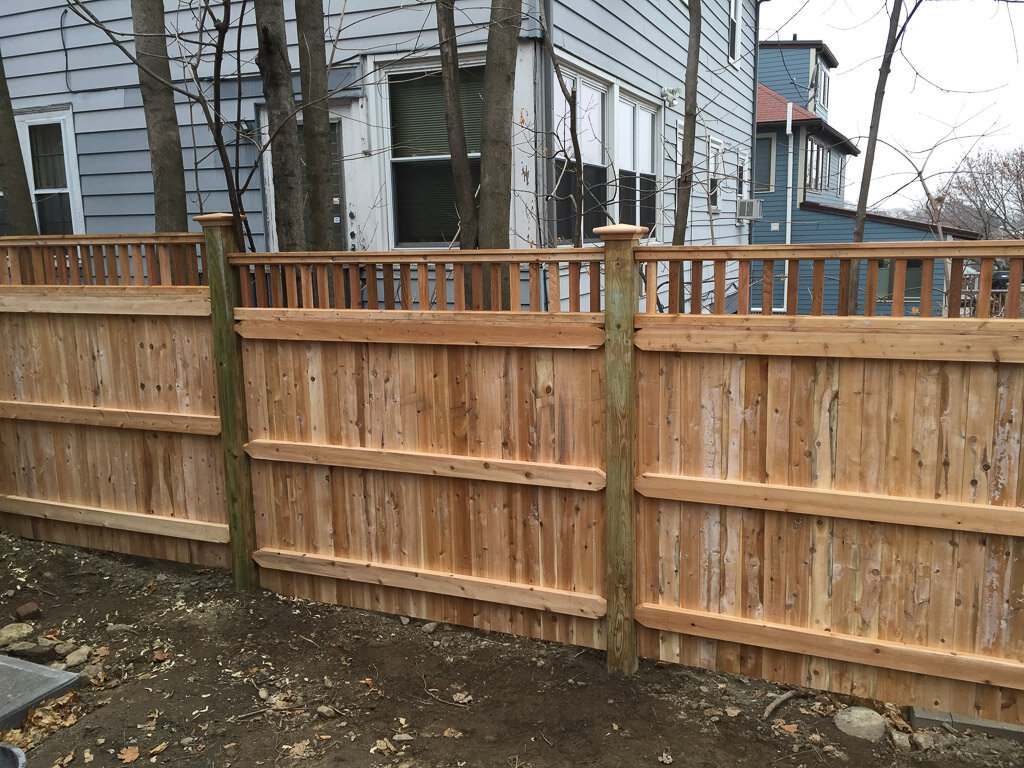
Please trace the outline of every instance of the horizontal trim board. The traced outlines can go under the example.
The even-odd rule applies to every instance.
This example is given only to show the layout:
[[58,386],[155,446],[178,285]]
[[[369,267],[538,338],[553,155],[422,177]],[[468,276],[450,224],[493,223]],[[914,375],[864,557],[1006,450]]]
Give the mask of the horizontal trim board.
[[834,634],[827,629],[810,629],[649,603],[637,605],[633,615],[641,625],[653,629],[830,659],[944,678],[1024,690],[1024,665],[1019,660],[995,658],[907,645],[870,638]]
[[1024,251],[1024,241],[998,241],[958,242],[951,244],[928,242],[898,242],[826,245],[821,244],[728,246],[639,246],[634,249],[635,261],[721,261],[802,260],[901,259],[963,259],[1019,257]]
[[352,581],[395,588],[407,589],[561,614],[596,619],[606,614],[606,600],[601,596],[472,576],[411,567],[261,548],[254,553],[253,558],[259,566],[269,569]]
[[937,318],[880,318],[788,316],[775,317],[747,316],[658,316],[636,315],[635,345],[642,350],[654,351],[785,356],[1017,363],[1024,362],[1024,320],[964,320]]
[[648,473],[643,473],[635,479],[635,490],[646,498],[671,500],[768,510],[822,517],[829,517],[950,530],[1024,536],[1024,510],[1020,507],[1006,507],[835,490],[812,489],[792,486]]
[[204,244],[204,235],[201,231],[196,233],[176,233],[155,235],[151,233],[130,234],[76,235],[50,236],[7,236],[0,239],[0,248],[12,247],[52,246],[57,247],[94,246],[112,244],[116,245],[141,243],[147,245],[180,244]]
[[211,312],[208,287],[201,286],[166,287],[158,286],[0,286],[0,312],[71,314],[184,316],[209,316]]
[[20,401],[0,400],[0,418],[128,429],[214,436],[221,433],[220,417],[216,416],[95,407]]
[[348,447],[259,439],[246,443],[245,450],[251,458],[261,460],[311,464],[435,476],[591,491],[602,490],[605,485],[605,472],[596,468],[525,461],[355,447]]
[[312,252],[274,253],[233,253],[228,255],[228,263],[234,266],[277,264],[436,264],[465,264],[484,265],[517,263],[584,262],[603,261],[605,251],[599,247],[585,248],[498,250],[442,250]]
[[236,330],[243,338],[276,340],[348,342],[534,348],[596,349],[604,344],[604,317],[599,313],[452,312],[448,311],[426,312],[404,311],[237,308],[235,312]]
[[118,510],[112,510],[11,495],[0,494],[0,512],[67,523],[88,525],[113,530],[149,534],[210,543],[228,543],[230,539],[228,524],[183,519]]

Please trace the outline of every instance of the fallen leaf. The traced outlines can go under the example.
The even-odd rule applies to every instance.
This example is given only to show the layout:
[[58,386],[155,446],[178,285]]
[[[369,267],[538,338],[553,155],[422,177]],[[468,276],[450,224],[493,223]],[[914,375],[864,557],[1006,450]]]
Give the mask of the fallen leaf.
[[620,728],[618,724],[616,723],[612,723],[612,727],[613,731],[618,731]]
[[464,734],[462,732],[456,729],[450,727],[445,729],[443,736],[448,738],[457,739],[461,738]]
[[363,684],[370,688],[374,687],[373,686],[373,679],[368,677],[364,679],[359,681],[359,683]]
[[317,738],[323,740],[329,740],[333,738],[331,735],[327,734],[319,734],[318,733]]
[[109,647],[104,646],[94,649],[92,652],[92,656],[95,660],[95,658],[100,658],[108,656],[110,653]]
[[224,744],[222,748],[224,749],[228,749],[237,746],[237,742],[232,742],[230,743]]
[[310,742],[306,739],[293,745],[288,751],[289,756],[295,758],[302,759],[310,756],[308,750]]
[[739,715],[742,710],[736,707],[726,707],[725,712],[729,717],[735,717]]
[[56,760],[50,768],[64,768],[73,760],[75,756],[75,752],[73,751],[68,754]]
[[470,704],[473,700],[473,696],[463,691],[459,691],[452,695],[452,699],[457,703],[464,704]]
[[88,749],[83,750],[83,760],[86,764],[92,762],[94,758],[92,752]]
[[798,726],[795,722],[791,724],[785,724],[781,726],[781,729],[789,733],[794,733],[798,731]]
[[62,631],[58,628],[50,628],[43,633],[43,637],[51,639],[55,639],[59,637]]
[[168,660],[168,653],[161,650],[159,650],[154,652],[152,657],[153,661],[158,663]]
[[117,756],[122,762],[126,764],[134,762],[139,756],[139,748],[136,746],[129,746],[121,749]]
[[673,758],[670,753],[670,751],[666,749],[657,759],[659,763],[667,765],[673,763]]
[[150,755],[156,755],[161,753],[168,748],[169,742],[165,741],[148,751]]

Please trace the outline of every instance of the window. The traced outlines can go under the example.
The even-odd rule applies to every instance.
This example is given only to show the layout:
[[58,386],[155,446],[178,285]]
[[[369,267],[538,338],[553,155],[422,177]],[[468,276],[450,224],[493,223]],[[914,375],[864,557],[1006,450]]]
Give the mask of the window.
[[728,48],[730,61],[737,65],[740,58],[741,44],[742,18],[742,0],[730,0],[729,27],[728,35],[729,33]]
[[77,170],[77,157],[70,111],[32,113],[15,116],[39,233],[44,235],[84,233],[84,218],[82,213]]
[[653,234],[656,221],[656,175],[654,171],[655,123],[656,110],[624,98],[619,98],[616,112],[616,162],[618,175],[619,222],[644,226]]
[[725,180],[724,145],[720,139],[708,137],[708,186],[709,208],[712,213],[720,213],[720,200]]
[[[749,163],[748,156],[743,153],[738,153],[737,157],[735,198],[736,202],[736,211],[739,212],[739,201],[748,196],[748,171]],[[737,225],[740,226],[746,225],[744,221],[737,219]]]
[[775,182],[775,156],[776,140],[774,135],[760,135],[756,137],[755,149],[753,189],[754,194],[774,192]]
[[805,191],[819,192],[829,190],[831,182],[831,166],[832,154],[830,149],[812,137],[808,137],[806,146],[805,161]]
[[[446,244],[457,240],[459,223],[448,143],[444,104],[440,73],[394,73],[388,79],[390,102],[395,238],[398,245],[425,244]],[[460,69],[460,95],[471,169],[475,186],[479,181],[480,126],[482,111],[483,67]]]
[[829,73],[826,64],[819,57],[816,69],[815,96],[819,105],[827,108],[828,104],[829,90]]
[[[572,73],[564,73],[567,89],[576,91],[576,108],[577,129],[583,166],[583,207],[582,236],[584,241],[594,241],[593,228],[607,224],[608,187],[605,130],[607,92],[604,87],[588,81]],[[556,235],[559,242],[573,242],[575,211],[572,197],[575,187],[574,155],[571,140],[569,107],[557,82],[554,87],[555,99],[555,145],[553,149],[556,185],[554,193],[555,201]]]
[[[906,266],[904,300],[915,301],[920,300],[923,268],[923,261],[919,259],[909,259]],[[893,285],[894,269],[893,260],[889,259],[879,260],[879,266],[877,284],[877,299],[885,301],[891,301],[893,297]]]

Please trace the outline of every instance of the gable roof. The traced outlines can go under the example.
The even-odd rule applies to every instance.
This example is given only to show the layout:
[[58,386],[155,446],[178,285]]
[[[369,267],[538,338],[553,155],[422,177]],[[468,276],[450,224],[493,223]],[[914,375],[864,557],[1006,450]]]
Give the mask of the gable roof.
[[788,105],[792,103],[792,120],[794,124],[804,125],[827,137],[833,145],[850,155],[859,155],[859,150],[852,141],[833,128],[821,118],[762,84],[758,82],[758,91],[756,121],[759,128],[764,127],[785,125]]
[[830,68],[834,68],[838,65],[838,61],[826,44],[820,40],[802,40],[795,39],[791,40],[774,40],[762,41],[758,44],[760,48],[774,48],[781,49],[785,48],[806,49],[815,49],[818,53],[825,61],[826,65]]

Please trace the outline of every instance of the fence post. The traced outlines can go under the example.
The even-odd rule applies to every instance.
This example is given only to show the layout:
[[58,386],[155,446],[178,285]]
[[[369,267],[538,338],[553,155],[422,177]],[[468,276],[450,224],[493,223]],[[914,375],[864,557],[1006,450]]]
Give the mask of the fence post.
[[210,289],[214,350],[216,365],[223,454],[233,577],[237,589],[248,590],[258,585],[258,573],[252,555],[255,550],[255,518],[249,458],[244,449],[248,434],[246,414],[241,342],[234,330],[234,308],[240,304],[240,286],[226,260],[227,254],[238,251],[233,215],[225,213],[196,216],[194,220],[202,226],[205,240],[207,281]]
[[637,397],[635,350],[633,341],[634,317],[638,307],[638,274],[633,253],[639,237],[648,230],[643,227],[619,224],[595,228],[594,233],[604,240],[605,265],[606,467],[606,580],[607,614],[606,621],[607,667],[610,672],[634,673],[638,666],[637,631],[633,615],[636,601],[636,540],[637,508],[634,489],[636,471]]

